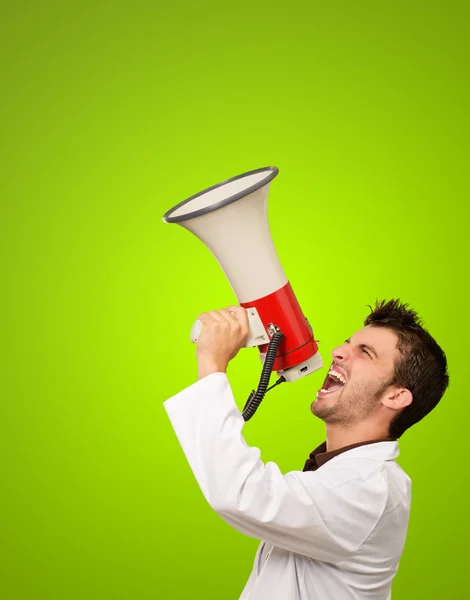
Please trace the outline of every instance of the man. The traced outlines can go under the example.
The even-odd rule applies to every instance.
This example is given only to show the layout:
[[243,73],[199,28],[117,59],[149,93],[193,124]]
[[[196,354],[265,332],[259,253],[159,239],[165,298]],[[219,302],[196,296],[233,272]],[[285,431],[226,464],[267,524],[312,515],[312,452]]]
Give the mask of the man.
[[245,309],[234,306],[200,315],[203,328],[197,344],[198,382],[165,402],[165,408],[192,469],[208,502],[221,517],[242,533],[261,540],[253,570],[239,600],[388,600],[405,542],[411,499],[411,480],[394,460],[399,455],[397,438],[436,406],[448,386],[447,362],[444,352],[422,326],[416,313],[398,300],[378,303],[365,321],[363,327],[332,352],[333,362],[310,410],[326,424],[326,441],[310,455],[303,470],[282,474],[275,463],[262,463],[258,448],[249,447],[242,436],[244,421],[235,403],[226,374],[227,366],[247,340],[248,322]]

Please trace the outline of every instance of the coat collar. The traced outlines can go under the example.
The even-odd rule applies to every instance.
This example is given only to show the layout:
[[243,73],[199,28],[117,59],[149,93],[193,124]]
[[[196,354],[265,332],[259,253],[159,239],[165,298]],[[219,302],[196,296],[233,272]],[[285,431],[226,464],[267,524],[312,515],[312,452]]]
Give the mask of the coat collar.
[[[374,444],[373,448],[364,448],[364,453],[360,450],[354,452],[354,456],[361,456],[377,454],[384,459],[392,459],[399,455],[398,446],[395,438],[388,437],[386,438],[365,441],[346,446],[333,451],[327,452],[326,447],[326,441],[311,452],[304,466],[303,471],[313,471],[317,469],[333,458],[347,451],[353,450]],[[380,444],[383,442],[395,442],[392,444]]]

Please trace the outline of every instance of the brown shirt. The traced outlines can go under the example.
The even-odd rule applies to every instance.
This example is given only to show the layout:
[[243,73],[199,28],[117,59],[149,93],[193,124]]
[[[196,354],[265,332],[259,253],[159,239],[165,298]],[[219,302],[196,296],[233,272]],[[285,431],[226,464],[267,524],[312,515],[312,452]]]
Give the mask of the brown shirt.
[[332,458],[348,450],[365,445],[375,443],[387,441],[396,441],[396,439],[391,437],[361,442],[346,446],[333,451],[327,452],[326,441],[324,442],[313,451],[310,454],[304,466],[303,471],[314,471],[330,460]]

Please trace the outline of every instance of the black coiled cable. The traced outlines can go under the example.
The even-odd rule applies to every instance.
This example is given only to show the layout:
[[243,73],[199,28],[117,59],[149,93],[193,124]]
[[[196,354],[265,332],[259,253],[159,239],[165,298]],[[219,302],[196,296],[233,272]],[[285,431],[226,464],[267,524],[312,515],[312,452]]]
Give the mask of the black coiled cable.
[[280,331],[276,331],[271,338],[266,354],[260,379],[257,390],[252,390],[243,410],[242,415],[245,421],[248,421],[255,413],[264,397],[267,392],[277,385],[286,381],[282,376],[277,380],[275,384],[268,388],[269,381],[274,363],[278,347],[284,338],[284,334]]

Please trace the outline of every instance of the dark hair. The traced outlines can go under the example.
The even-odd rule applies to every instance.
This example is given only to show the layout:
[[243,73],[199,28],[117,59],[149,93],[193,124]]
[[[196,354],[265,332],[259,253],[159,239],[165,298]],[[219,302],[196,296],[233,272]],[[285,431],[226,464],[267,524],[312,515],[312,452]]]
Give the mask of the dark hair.
[[406,430],[425,416],[438,404],[449,384],[446,356],[444,352],[424,327],[416,312],[398,300],[377,301],[374,309],[368,305],[372,312],[364,321],[364,326],[383,327],[391,329],[398,337],[397,347],[401,356],[395,363],[394,373],[391,380],[388,384],[406,388],[412,393],[413,397],[412,403],[403,409],[390,424],[389,433],[390,437],[399,438]]

